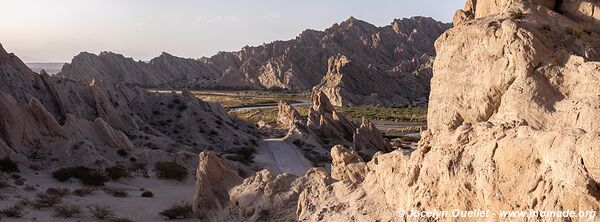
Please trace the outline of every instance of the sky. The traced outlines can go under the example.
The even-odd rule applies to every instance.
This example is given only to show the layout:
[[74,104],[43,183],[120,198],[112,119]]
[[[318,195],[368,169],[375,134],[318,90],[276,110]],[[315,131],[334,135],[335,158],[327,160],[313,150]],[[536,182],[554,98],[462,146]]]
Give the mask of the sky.
[[147,61],[163,52],[187,58],[196,58],[213,55],[220,51],[235,51],[245,46],[259,45],[277,40],[286,40],[294,38],[305,29],[323,30],[352,16],[379,26],[389,25],[394,18],[406,18],[419,15],[432,17],[437,20],[450,22],[455,11],[464,5],[465,0],[300,0],[293,1],[285,0],[78,0],[0,0],[2,7],[0,14],[0,42],[8,52],[13,52],[26,62],[67,62],[80,52],[85,51],[97,54],[102,51],[111,51],[139,60]]

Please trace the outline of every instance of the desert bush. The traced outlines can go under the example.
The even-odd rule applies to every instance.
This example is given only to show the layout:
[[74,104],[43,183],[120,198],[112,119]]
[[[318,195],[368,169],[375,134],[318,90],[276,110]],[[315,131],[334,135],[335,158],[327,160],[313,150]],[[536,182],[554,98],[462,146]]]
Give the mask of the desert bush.
[[72,192],[67,188],[49,188],[46,190],[46,194],[51,195],[57,196],[61,197],[61,198],[66,196],[70,194]]
[[8,157],[4,157],[4,158],[0,160],[0,171],[3,172],[8,173],[12,173],[19,172],[18,165],[18,164]]
[[75,178],[80,180],[80,182],[86,185],[97,186],[103,186],[105,182],[108,182],[108,178],[97,171],[89,168],[79,166],[81,167],[60,168],[62,169],[57,170],[52,173],[52,177],[60,181],[65,181],[71,178]]
[[110,167],[105,169],[106,176],[113,180],[117,180],[121,178],[129,177],[127,169],[124,166],[120,165],[115,165],[117,166]]
[[142,197],[154,197],[154,194],[153,193],[149,191],[146,191],[142,193],[141,196]]
[[45,192],[47,193],[39,193],[35,196],[37,197],[32,204],[32,206],[38,209],[40,209],[48,207],[52,207],[62,202],[63,195],[58,195],[58,194],[54,192],[49,192],[51,193]]
[[187,105],[183,104],[182,104],[176,108],[180,111],[186,111],[184,110],[188,109]]
[[83,188],[81,189],[77,189],[73,191],[73,194],[78,196],[83,197],[88,195],[92,193],[94,193],[92,192],[96,190],[95,189],[89,188]]
[[56,217],[70,218],[81,213],[81,209],[80,207],[76,205],[65,204],[63,205],[57,206],[54,208]]
[[88,207],[89,210],[96,218],[101,220],[114,217],[115,213],[114,212],[110,207],[111,206],[101,205],[93,205]]
[[57,180],[63,182],[73,177],[72,168],[62,168],[57,170],[52,173],[52,177]]
[[117,151],[117,154],[120,156],[125,157],[129,155],[129,154],[126,150],[122,149],[121,149]]
[[155,168],[158,173],[158,175],[157,173],[158,178],[167,179],[173,179],[177,180],[182,181],[186,179],[188,175],[187,169],[181,165],[175,162],[158,162],[155,164]]
[[23,217],[25,213],[24,208],[24,206],[20,204],[17,204],[0,210],[0,214],[5,216],[8,217],[15,218],[19,218]]
[[193,213],[192,206],[191,204],[182,202],[177,204],[176,204],[169,208],[160,212],[159,214],[165,216],[169,219],[187,218],[191,218]]
[[113,190],[111,191],[110,191],[112,195],[112,196],[120,198],[124,198],[128,196],[128,193],[124,190]]

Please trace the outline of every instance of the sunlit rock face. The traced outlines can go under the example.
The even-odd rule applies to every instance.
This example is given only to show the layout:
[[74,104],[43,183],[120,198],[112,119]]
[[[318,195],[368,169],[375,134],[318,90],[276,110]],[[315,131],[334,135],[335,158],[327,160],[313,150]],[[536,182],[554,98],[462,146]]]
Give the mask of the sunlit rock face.
[[[395,20],[388,26],[378,27],[355,18],[350,18],[323,31],[305,30],[294,39],[286,41],[278,41],[254,47],[247,46],[236,52],[221,52],[209,58],[195,59],[184,59],[164,53],[148,62],[137,61],[115,53],[105,52],[96,55],[84,52],[74,57],[70,63],[65,65],[58,75],[88,84],[94,79],[100,81],[150,87],[181,88],[195,88],[204,87],[257,89],[280,88],[295,90],[308,90],[321,82],[328,70],[328,60],[339,53],[345,55],[365,66],[372,66],[382,70],[391,71],[396,78],[402,78],[416,72],[434,56],[433,43],[438,36],[451,26],[425,17],[414,17],[409,19]],[[422,83],[426,84],[431,76],[421,76]]]

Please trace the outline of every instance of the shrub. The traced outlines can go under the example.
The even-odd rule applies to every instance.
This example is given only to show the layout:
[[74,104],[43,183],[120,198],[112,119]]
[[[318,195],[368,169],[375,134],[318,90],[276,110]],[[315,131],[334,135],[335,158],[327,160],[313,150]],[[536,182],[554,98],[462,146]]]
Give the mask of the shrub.
[[52,177],[60,181],[65,181],[71,178],[75,178],[81,180],[79,181],[86,185],[97,186],[102,186],[106,182],[108,182],[108,178],[97,171],[89,168],[79,166],[81,167],[62,168],[53,172]]
[[64,188],[62,189],[50,188],[48,189],[47,189],[45,193],[39,193],[36,195],[37,199],[31,205],[38,209],[49,207],[52,207],[62,202],[62,198],[68,194],[68,189]]
[[23,217],[25,213],[24,210],[24,206],[20,204],[17,204],[10,207],[5,208],[1,210],[0,209],[0,214],[5,216],[8,217],[15,218],[19,218]]
[[184,104],[181,105],[176,108],[180,111],[184,111],[189,108]]
[[180,203],[176,204],[169,208],[160,212],[159,214],[165,216],[169,219],[187,218],[191,218],[193,213],[192,206],[191,204],[181,202],[183,203]]
[[146,191],[142,193],[141,196],[142,197],[147,197],[151,198],[149,197],[154,197],[154,194],[153,193],[149,191]]
[[62,202],[62,197],[59,196],[49,195],[45,193],[39,193],[35,196],[37,196],[37,198],[32,204],[32,206],[38,209],[46,208],[47,207],[51,207]]
[[181,165],[175,162],[157,162],[155,165],[156,171],[158,171],[158,177],[164,179],[175,179],[181,181],[185,180],[187,178],[188,174],[187,169]]
[[70,194],[70,190],[67,188],[49,188],[46,190],[46,194],[51,195],[57,196],[61,197],[61,198],[66,196]]
[[7,173],[12,173],[19,172],[18,165],[18,164],[8,157],[4,157],[4,158],[0,160],[0,171]]
[[114,212],[110,207],[111,206],[101,205],[93,205],[88,207],[89,211],[98,219],[102,220],[108,218],[114,217],[115,213]]
[[128,193],[126,191],[122,190],[113,190],[112,191],[111,190],[112,196],[120,198],[124,198],[128,196]]
[[73,191],[73,194],[78,196],[83,197],[88,195],[92,193],[94,193],[92,192],[96,190],[95,189],[87,188],[83,188],[81,189],[77,189]]
[[121,149],[117,151],[117,154],[120,156],[124,157],[128,156],[128,152],[126,150],[122,149]]
[[128,177],[128,173],[126,168],[124,166],[120,165],[115,165],[117,166],[110,167],[105,169],[105,172],[108,177],[113,180],[119,180],[117,179]]
[[81,210],[79,206],[74,205],[70,205],[64,204],[66,205],[57,206],[53,209],[55,209],[55,216],[59,217],[68,218],[72,217],[81,213]]
[[63,182],[73,177],[73,175],[71,169],[72,168],[62,168],[57,170],[52,173],[52,177],[57,180]]

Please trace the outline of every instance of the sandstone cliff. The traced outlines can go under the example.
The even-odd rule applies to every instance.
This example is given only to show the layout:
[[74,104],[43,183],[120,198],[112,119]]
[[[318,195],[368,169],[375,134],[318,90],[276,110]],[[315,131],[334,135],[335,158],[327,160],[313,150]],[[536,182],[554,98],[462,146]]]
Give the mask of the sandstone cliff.
[[[597,81],[600,70],[600,62],[595,50],[600,42],[600,34],[590,25],[599,22],[587,9],[598,7],[596,3],[587,1],[556,1],[481,0],[468,2],[464,10],[457,12],[457,26],[443,34],[436,42],[437,56],[434,67],[428,119],[429,130],[423,133],[418,149],[409,155],[398,151],[387,154],[375,154],[371,161],[365,162],[349,149],[335,147],[332,151],[332,175],[311,170],[303,179],[313,182],[304,186],[298,198],[295,219],[302,221],[424,221],[454,221],[507,220],[498,216],[500,210],[585,211],[600,209],[600,166],[596,159],[600,154],[600,129],[595,120],[599,114],[600,85]],[[491,211],[489,218],[413,218],[396,214],[400,208],[407,211],[440,210],[463,210],[482,209]],[[586,221],[597,220],[597,218],[528,218],[532,221]],[[251,189],[238,185],[237,189]],[[519,221],[524,218],[510,218]]]
[[196,60],[179,58],[165,53],[147,63],[135,61],[116,54],[104,52],[97,56],[87,53],[82,53],[74,58],[70,64],[66,64],[58,75],[88,84],[92,79],[152,87],[200,87],[245,88],[261,89],[266,88],[283,88],[295,90],[307,90],[320,83],[327,70],[329,58],[340,53],[367,66],[377,67],[382,70],[393,70],[404,73],[413,73],[422,63],[413,64],[414,61],[426,61],[434,56],[433,43],[436,38],[451,26],[429,18],[414,17],[409,19],[395,20],[388,26],[378,27],[357,19],[351,18],[324,31],[306,30],[293,40],[285,41],[278,41],[254,47],[246,47],[236,52],[221,52],[211,57]]

